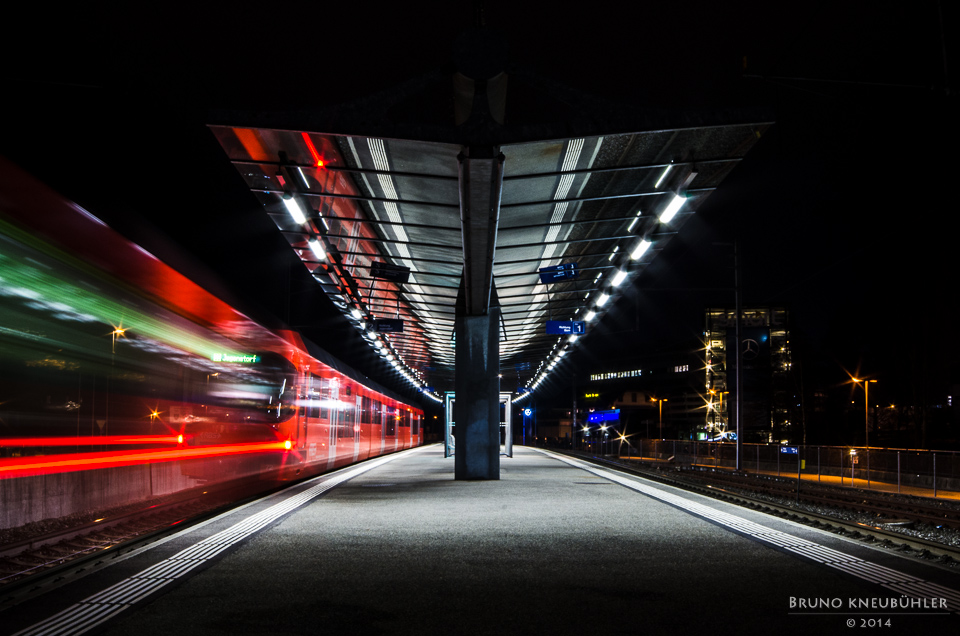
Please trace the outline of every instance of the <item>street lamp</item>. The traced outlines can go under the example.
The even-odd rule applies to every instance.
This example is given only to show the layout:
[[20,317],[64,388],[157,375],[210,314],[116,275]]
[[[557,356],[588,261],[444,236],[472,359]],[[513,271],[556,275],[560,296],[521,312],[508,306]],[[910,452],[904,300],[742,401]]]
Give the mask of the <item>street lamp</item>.
[[660,439],[663,439],[662,420],[662,403],[669,400],[666,398],[651,398],[651,401],[658,402],[659,412],[659,427]]
[[872,380],[852,378],[852,382],[859,384],[861,381],[865,390],[865,447],[869,447],[869,384],[878,382],[876,380]]

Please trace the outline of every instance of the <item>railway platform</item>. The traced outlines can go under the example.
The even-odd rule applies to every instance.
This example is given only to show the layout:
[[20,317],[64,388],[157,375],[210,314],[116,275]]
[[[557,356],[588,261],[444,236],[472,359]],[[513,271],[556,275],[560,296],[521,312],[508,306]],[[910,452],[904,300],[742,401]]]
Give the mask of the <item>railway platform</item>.
[[0,613],[2,634],[210,635],[215,634],[639,634],[765,634],[858,633],[865,629],[894,633],[954,633],[960,625],[960,570],[912,559],[839,536],[543,450],[515,446],[513,458],[502,457],[499,481],[454,480],[452,460],[436,444],[363,462],[290,487],[198,524],[87,572],[68,574]]

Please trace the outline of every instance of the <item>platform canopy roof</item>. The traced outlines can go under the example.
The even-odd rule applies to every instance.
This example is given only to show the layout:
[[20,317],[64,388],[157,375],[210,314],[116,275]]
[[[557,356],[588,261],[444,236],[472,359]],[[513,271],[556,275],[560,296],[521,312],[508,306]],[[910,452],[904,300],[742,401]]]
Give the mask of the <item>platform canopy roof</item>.
[[[486,214],[493,231],[490,248],[478,253],[469,246],[478,239],[468,231],[472,191],[478,188],[464,173],[462,159],[477,149],[458,143],[260,127],[210,126],[228,157],[320,287],[377,351],[411,382],[437,395],[453,386],[456,305],[467,268],[491,268],[493,293],[480,289],[501,311],[500,339],[501,373],[522,390],[535,387],[570,348],[578,346],[576,334],[547,334],[548,321],[583,321],[586,332],[639,272],[659,255],[668,241],[728,175],[770,124],[758,122],[661,128],[613,134],[493,143],[493,173],[486,182],[494,191]],[[560,265],[576,265],[576,276],[545,284],[539,270]]]

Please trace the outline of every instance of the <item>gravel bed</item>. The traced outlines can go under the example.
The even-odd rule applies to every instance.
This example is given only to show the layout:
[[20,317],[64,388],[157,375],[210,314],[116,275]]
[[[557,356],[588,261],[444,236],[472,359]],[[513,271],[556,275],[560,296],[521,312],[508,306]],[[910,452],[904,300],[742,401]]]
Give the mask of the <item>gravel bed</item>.
[[[794,499],[767,495],[742,489],[741,494],[782,506],[833,518],[844,522],[878,526],[888,531],[960,549],[960,530],[944,526],[936,526],[929,524],[895,519],[880,515],[854,511],[840,508],[802,502],[798,504]],[[957,511],[960,507],[952,502],[943,502],[944,507]],[[895,500],[909,504],[910,500],[904,496]]]

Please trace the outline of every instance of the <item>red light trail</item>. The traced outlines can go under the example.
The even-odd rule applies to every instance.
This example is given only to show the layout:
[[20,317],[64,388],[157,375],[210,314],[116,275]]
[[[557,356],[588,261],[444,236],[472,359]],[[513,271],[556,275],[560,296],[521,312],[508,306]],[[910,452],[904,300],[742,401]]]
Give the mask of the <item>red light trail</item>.
[[266,452],[286,451],[284,441],[274,441],[184,448],[167,450],[141,450],[87,453],[60,454],[56,455],[0,459],[0,479],[54,473],[96,469],[151,463]]

